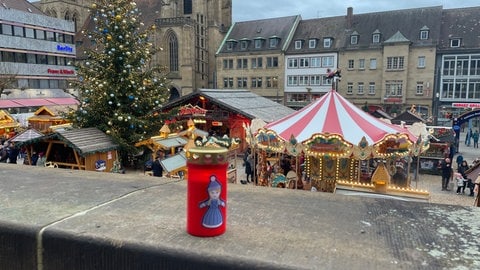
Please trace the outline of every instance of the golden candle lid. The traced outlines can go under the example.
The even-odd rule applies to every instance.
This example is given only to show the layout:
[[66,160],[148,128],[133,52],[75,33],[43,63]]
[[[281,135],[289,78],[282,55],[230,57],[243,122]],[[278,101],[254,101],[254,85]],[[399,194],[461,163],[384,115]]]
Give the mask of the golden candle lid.
[[221,147],[194,147],[189,149],[186,156],[187,156],[188,163],[208,165],[213,164],[224,164],[228,162],[227,159],[228,149]]

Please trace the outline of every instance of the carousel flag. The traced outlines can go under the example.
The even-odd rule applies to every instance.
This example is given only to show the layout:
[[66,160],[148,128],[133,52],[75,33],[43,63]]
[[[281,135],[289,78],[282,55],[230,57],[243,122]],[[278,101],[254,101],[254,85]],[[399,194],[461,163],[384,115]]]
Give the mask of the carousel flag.
[[359,142],[358,146],[353,149],[353,157],[356,159],[361,160],[365,160],[371,158],[373,154],[373,147],[370,145],[368,143],[365,137],[362,137],[361,141]]
[[266,124],[267,123],[262,120],[257,118],[253,119],[252,119],[250,124],[244,122],[243,125],[246,135],[246,141],[249,145],[254,146],[256,145],[255,136],[259,129],[263,128]]
[[304,148],[302,144],[298,143],[298,142],[292,134],[289,141],[285,143],[285,148],[288,154],[294,156],[299,156],[302,152]]

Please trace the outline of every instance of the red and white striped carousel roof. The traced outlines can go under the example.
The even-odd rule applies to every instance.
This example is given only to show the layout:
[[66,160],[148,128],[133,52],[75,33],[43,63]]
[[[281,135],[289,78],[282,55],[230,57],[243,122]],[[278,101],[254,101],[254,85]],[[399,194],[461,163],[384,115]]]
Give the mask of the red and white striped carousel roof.
[[382,140],[386,135],[391,134],[403,133],[407,134],[412,142],[416,140],[415,136],[411,134],[408,130],[397,125],[390,124],[374,117],[367,113],[348,101],[337,92],[332,90],[323,96],[300,110],[276,121],[267,124],[264,129],[275,131],[283,140],[288,141],[293,135],[298,142],[303,142],[309,139],[315,134],[323,134],[327,133],[340,135],[347,141],[355,145],[359,143],[364,135],[369,144],[374,144]]

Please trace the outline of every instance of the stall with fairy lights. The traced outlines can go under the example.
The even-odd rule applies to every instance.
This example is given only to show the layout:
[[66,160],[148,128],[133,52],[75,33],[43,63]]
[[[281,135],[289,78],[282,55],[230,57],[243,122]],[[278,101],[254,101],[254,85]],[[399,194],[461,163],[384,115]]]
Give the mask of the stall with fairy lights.
[[[407,184],[400,186],[393,184],[390,178],[385,176],[395,174],[400,161],[408,159],[415,152],[418,156],[420,141],[410,132],[406,128],[385,122],[370,115],[349,102],[334,90],[332,90],[306,107],[272,123],[267,124],[256,132],[254,144],[260,151],[259,157],[273,153],[293,155],[296,165],[292,167],[308,189],[335,193],[337,189],[349,189],[362,191],[366,189],[372,192],[396,192],[398,188],[405,194],[411,193],[422,198],[428,198],[428,192],[412,189]],[[374,177],[376,168],[385,169],[384,177],[379,173]],[[406,166],[402,164],[408,177]]]

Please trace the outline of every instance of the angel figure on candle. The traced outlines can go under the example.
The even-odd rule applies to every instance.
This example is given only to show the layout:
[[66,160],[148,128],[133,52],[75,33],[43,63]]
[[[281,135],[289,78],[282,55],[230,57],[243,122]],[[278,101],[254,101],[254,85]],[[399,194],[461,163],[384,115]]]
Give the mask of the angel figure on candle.
[[214,174],[210,178],[210,182],[207,189],[210,198],[204,201],[199,204],[199,208],[209,207],[204,215],[202,221],[202,225],[207,228],[216,228],[220,227],[223,223],[223,218],[222,214],[220,210],[220,206],[225,208],[226,204],[225,201],[220,198],[221,190],[221,185]]

